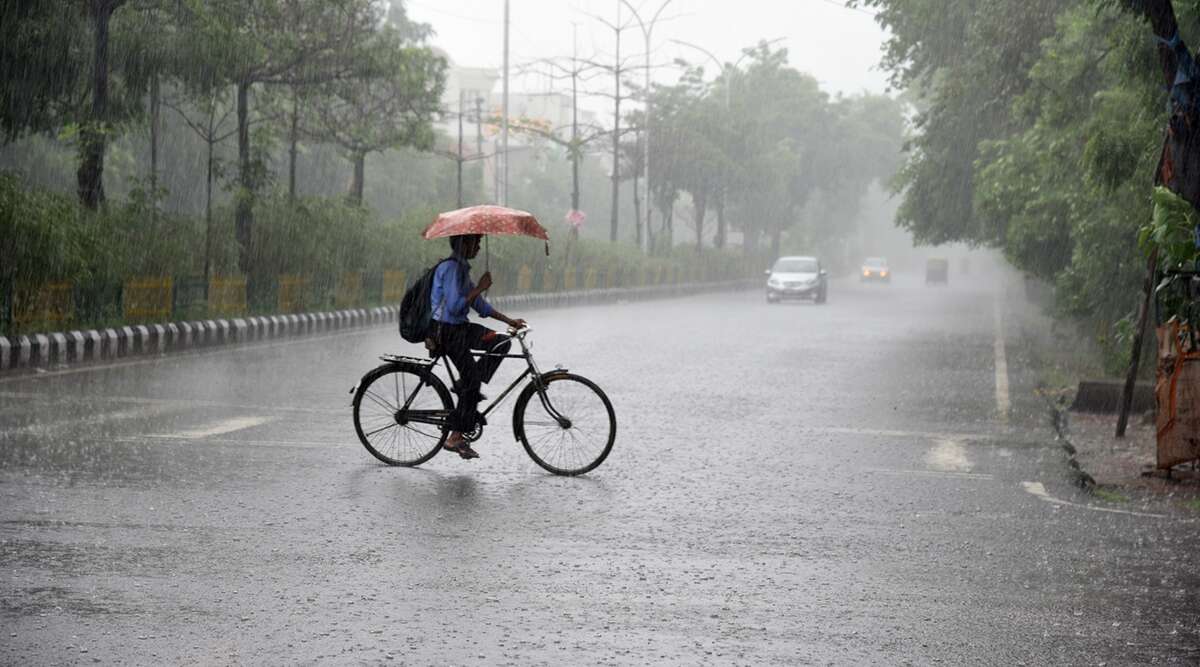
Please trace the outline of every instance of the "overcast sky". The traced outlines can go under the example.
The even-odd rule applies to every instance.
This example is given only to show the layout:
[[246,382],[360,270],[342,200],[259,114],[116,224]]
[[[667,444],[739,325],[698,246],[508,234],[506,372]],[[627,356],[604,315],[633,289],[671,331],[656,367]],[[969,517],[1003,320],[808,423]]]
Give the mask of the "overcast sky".
[[[826,91],[833,93],[885,92],[887,76],[877,67],[886,35],[867,11],[846,9],[836,0],[671,0],[653,31],[654,62],[667,63],[678,57],[705,64],[706,79],[716,74],[716,65],[701,52],[669,41],[673,39],[699,44],[725,63],[740,58],[741,49],[763,39],[785,38],[775,45],[788,48],[791,65],[816,77]],[[511,62],[513,67],[542,58],[571,56],[573,23],[577,25],[579,56],[583,57],[613,54],[613,34],[588,14],[616,20],[619,0],[510,0],[511,26]],[[436,33],[432,43],[448,52],[455,65],[500,67],[503,48],[503,0],[405,0],[411,19],[431,24]],[[622,34],[622,54],[643,54],[645,40],[636,24]],[[647,21],[664,0],[630,0]],[[513,89],[545,89],[549,81],[529,78],[513,83]],[[656,72],[655,80],[672,81],[679,75],[675,69]],[[622,20],[629,20],[632,14],[622,6]]]

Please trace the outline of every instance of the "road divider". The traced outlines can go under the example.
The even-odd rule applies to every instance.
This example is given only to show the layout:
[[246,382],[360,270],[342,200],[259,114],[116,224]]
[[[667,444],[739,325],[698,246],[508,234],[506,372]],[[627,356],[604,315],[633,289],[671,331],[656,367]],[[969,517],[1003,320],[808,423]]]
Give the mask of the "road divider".
[[[106,329],[23,335],[11,339],[0,336],[0,374],[30,372],[81,364],[167,354],[214,346],[233,345],[271,339],[324,333],[395,323],[399,305],[309,313],[143,324]],[[586,289],[566,292],[538,292],[490,297],[489,301],[500,308],[514,311],[688,296],[708,292],[740,290],[759,286],[758,279],[747,279],[686,284],[668,284],[640,287]]]

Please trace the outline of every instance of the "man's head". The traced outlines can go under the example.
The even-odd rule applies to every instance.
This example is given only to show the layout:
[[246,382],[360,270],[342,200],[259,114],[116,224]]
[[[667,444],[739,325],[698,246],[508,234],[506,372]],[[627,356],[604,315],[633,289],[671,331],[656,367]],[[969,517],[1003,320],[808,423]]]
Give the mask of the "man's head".
[[452,236],[449,240],[453,252],[458,255],[467,259],[473,259],[478,253],[480,247],[481,235],[462,235],[460,236]]

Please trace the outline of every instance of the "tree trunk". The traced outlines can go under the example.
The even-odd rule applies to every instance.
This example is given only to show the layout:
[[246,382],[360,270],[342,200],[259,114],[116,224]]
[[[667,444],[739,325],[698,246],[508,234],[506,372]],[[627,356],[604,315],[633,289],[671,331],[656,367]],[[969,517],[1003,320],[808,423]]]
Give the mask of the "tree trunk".
[[89,209],[96,210],[105,200],[102,178],[106,145],[109,67],[108,62],[109,24],[112,13],[117,3],[104,0],[93,0],[89,6],[95,26],[93,58],[92,107],[90,117],[84,124],[80,134],[80,165],[77,172],[77,193],[82,204]]
[[636,243],[639,249],[643,249],[643,229],[641,211],[640,191],[639,184],[639,175],[635,169],[633,175],[632,191],[635,216],[635,221]]
[[151,81],[149,107],[150,105],[150,184],[154,203],[156,208],[158,199],[158,147],[160,131],[160,81],[157,73]]
[[239,176],[239,188],[235,211],[235,233],[239,248],[239,270],[245,275],[251,269],[250,246],[253,224],[253,210],[256,184],[256,180],[251,162],[248,117],[248,95],[250,83],[240,81],[237,85],[237,105]]
[[294,203],[296,196],[296,174],[298,147],[299,94],[293,89],[293,106],[291,114],[289,133],[289,159],[288,182],[288,199],[289,203]]
[[664,220],[663,224],[665,233],[663,252],[665,254],[669,254],[670,250],[673,246],[673,223],[674,203],[672,203],[667,209],[663,211]]
[[772,259],[780,257],[782,228],[777,227],[771,231],[771,247]]
[[695,223],[697,247],[697,253],[701,253],[703,246],[703,237],[707,203],[707,197],[705,193],[701,193],[692,196],[695,209]]
[[1124,438],[1142,353],[1143,339],[1150,310],[1158,264],[1159,249],[1155,247],[1148,260],[1146,274],[1143,284],[1143,297],[1139,303],[1138,319],[1133,338],[1130,361],[1119,407],[1119,414],[1115,434],[1116,438]]
[[714,239],[714,247],[720,249],[725,248],[727,237],[727,229],[725,216],[724,197],[724,193],[719,194],[715,203],[717,222],[717,226],[716,235]]
[[[1171,0],[1149,0],[1141,3],[1140,11],[1149,19],[1154,34],[1161,40],[1168,41],[1178,33],[1178,25]],[[1165,84],[1169,87],[1174,84],[1178,65],[1176,58],[1169,46],[1160,42],[1158,48],[1160,63],[1163,69]]]
[[207,295],[207,285],[211,278],[212,232],[212,190],[214,174],[214,144],[212,124],[210,114],[209,134],[207,138],[206,200],[205,205],[205,249],[204,276]]
[[351,204],[355,206],[361,206],[363,201],[365,162],[366,152],[358,151],[352,157],[354,168],[348,199]]

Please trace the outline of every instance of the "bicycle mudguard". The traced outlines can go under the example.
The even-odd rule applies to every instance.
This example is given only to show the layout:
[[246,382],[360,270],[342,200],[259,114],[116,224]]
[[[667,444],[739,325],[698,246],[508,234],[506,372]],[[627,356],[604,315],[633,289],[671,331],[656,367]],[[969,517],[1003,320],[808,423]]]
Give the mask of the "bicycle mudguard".
[[[530,382],[526,385],[518,396],[514,405],[518,405],[531,399],[533,394],[537,392],[538,386],[550,379],[556,376],[569,374],[569,369],[562,367],[558,367],[550,371],[541,373],[536,380]],[[517,418],[518,411],[514,407],[512,419],[512,427],[514,436],[519,442],[521,437],[522,427]]]

